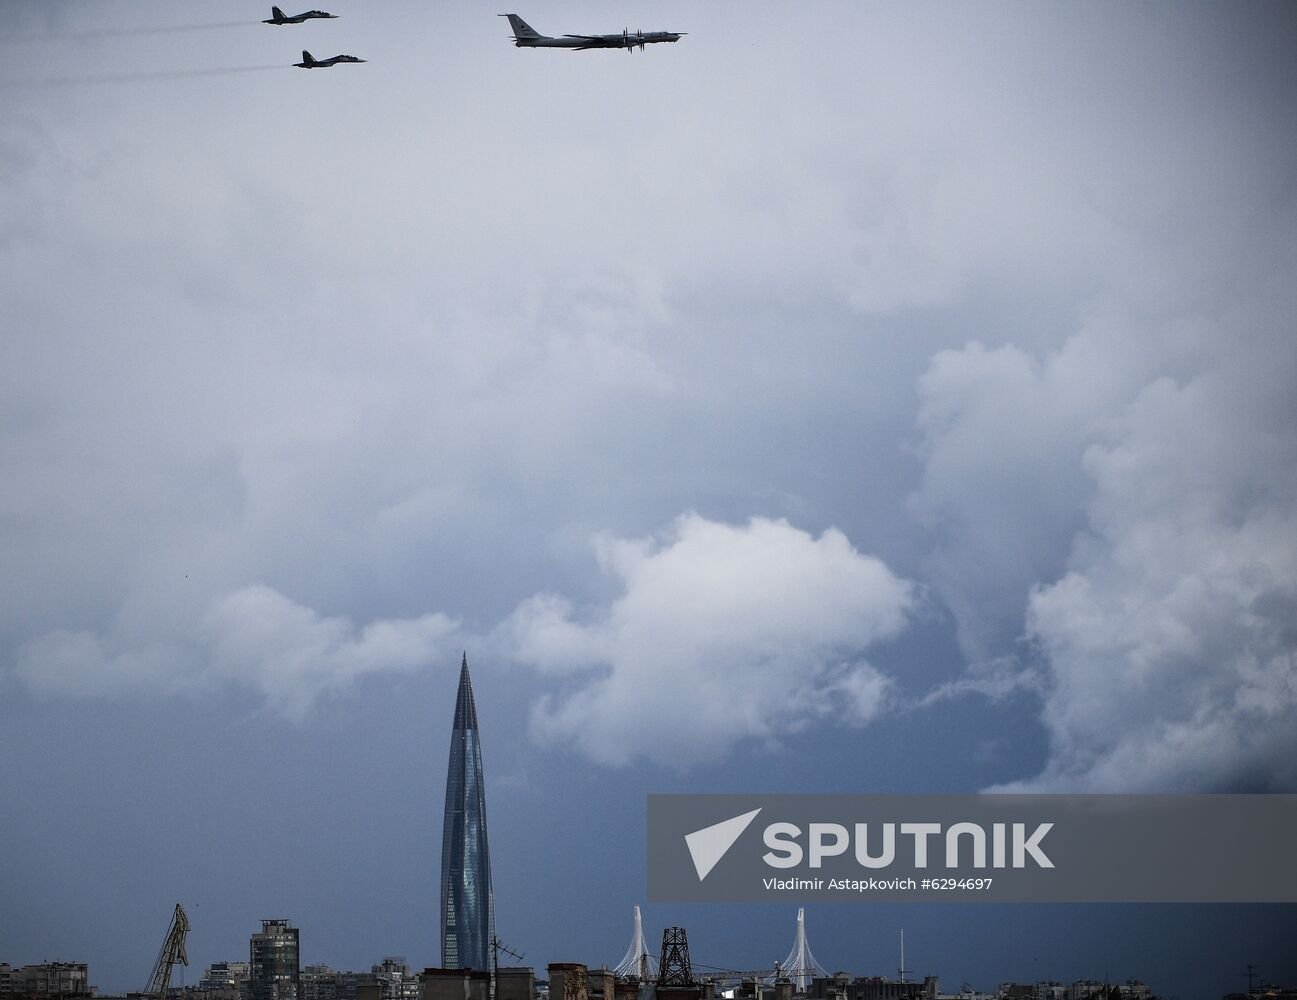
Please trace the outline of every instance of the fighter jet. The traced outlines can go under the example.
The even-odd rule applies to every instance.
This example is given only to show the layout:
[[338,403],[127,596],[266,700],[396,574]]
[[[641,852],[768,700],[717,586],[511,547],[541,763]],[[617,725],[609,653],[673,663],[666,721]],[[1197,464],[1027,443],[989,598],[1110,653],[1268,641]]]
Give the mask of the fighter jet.
[[302,51],[303,62],[292,64],[299,68],[311,69],[316,68],[328,68],[340,63],[362,63],[367,61],[351,55],[342,54],[323,60],[315,60],[307,50]]
[[310,19],[335,19],[339,16],[317,10],[310,10],[297,15],[289,16],[284,14],[282,10],[276,6],[272,6],[272,18],[261,22],[276,25],[299,24]]
[[676,42],[685,33],[659,31],[630,33],[628,29],[619,34],[587,35],[568,34],[558,37],[540,35],[516,14],[500,14],[507,18],[512,27],[515,47],[554,47],[581,50],[600,48],[624,48],[629,52],[637,45],[642,52],[646,44],[661,42]]

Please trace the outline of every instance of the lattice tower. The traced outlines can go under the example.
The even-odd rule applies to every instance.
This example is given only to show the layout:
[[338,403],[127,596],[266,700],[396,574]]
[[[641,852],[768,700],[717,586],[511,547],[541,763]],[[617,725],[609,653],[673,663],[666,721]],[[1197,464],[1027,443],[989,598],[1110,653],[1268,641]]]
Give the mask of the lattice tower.
[[695,985],[690,961],[686,931],[681,927],[664,928],[657,987],[691,987]]

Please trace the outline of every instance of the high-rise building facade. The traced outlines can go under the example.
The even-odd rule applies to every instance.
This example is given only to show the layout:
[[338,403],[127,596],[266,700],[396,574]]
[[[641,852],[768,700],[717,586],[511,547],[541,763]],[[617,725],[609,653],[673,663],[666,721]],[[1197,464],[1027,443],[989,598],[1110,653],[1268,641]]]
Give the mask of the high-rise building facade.
[[300,1000],[299,931],[286,920],[278,919],[262,920],[262,932],[250,937],[249,1000]]
[[13,968],[7,963],[0,964],[0,996],[34,996],[68,998],[92,996],[93,991],[88,982],[88,967],[86,963],[50,962]]
[[250,967],[247,962],[215,962],[208,966],[198,984],[198,989],[207,995],[207,1000],[248,1000]]
[[446,790],[442,848],[441,906],[442,918],[442,968],[468,968],[489,972],[490,944],[494,934],[494,913],[486,819],[482,760],[474,698],[465,654],[462,663],[454,716]]
[[305,965],[301,970],[299,984],[299,1000],[337,1000],[337,983],[338,973],[326,964]]

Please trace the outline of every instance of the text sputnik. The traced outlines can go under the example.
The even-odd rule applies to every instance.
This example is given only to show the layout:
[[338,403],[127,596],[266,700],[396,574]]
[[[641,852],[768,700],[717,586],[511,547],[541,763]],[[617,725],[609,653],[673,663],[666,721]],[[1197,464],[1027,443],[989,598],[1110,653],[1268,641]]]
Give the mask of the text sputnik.
[[[959,822],[944,828],[944,861],[947,869],[959,868],[961,845],[973,868],[988,868],[988,839],[991,868],[1025,868],[1028,855],[1039,868],[1054,868],[1053,863],[1039,845],[1054,824],[1040,822],[1028,837],[1025,823],[992,823],[990,837],[979,823]],[[805,859],[810,868],[821,868],[824,859],[845,854],[852,843],[852,831],[838,823],[809,823],[805,848],[801,845],[802,829],[793,823],[779,822],[765,827],[764,844],[771,850],[762,857],[768,866],[783,869],[798,867]],[[878,853],[870,853],[869,823],[855,823],[854,828],[854,857],[861,866],[871,869],[886,868],[895,862],[898,836],[911,839],[913,868],[924,869],[929,866],[929,839],[943,837],[943,825],[935,822],[881,823],[881,844]]]

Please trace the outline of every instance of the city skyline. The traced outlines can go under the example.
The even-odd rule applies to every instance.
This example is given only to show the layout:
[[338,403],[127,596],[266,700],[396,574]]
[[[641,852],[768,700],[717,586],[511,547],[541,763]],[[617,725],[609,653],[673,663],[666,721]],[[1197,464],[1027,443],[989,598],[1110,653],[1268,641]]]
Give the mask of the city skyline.
[[[954,1000],[1154,1000],[1159,994],[1140,979],[1117,983],[1090,979],[1063,984],[1055,980],[1038,980],[1033,983],[1002,982],[991,992],[974,991],[966,982],[957,991],[941,990],[937,976],[910,977],[903,956],[897,979],[818,970],[802,982],[786,963],[771,970],[688,972],[689,965],[669,958],[666,965],[681,964],[686,978],[711,987],[702,997],[731,995],[733,988],[761,984],[766,996],[781,997],[779,983],[812,1000]],[[356,1000],[362,987],[377,991],[378,1000],[420,1000],[428,979],[456,985],[456,979],[484,981],[483,975],[470,970],[426,969],[422,975],[411,969],[403,956],[388,955],[365,972],[336,970],[324,964],[301,966],[301,985],[293,984],[291,995],[272,987],[271,993],[282,996],[294,995],[305,1000]],[[32,996],[63,997],[112,996],[96,990],[85,963],[54,963],[15,968],[0,961],[0,996]],[[553,993],[555,969],[562,975],[573,969],[589,969],[591,991],[602,1000],[608,1000],[608,985],[617,982],[617,991],[628,995],[658,978],[622,974],[606,968],[570,963],[551,963],[539,971],[552,973],[548,983],[530,966],[501,967],[498,974],[507,983],[501,988],[511,1000],[533,1000]],[[219,1000],[243,1000],[257,993],[257,940],[266,934],[265,925],[289,925],[290,921],[263,920],[263,933],[252,935],[252,961],[245,963],[219,961],[206,968],[196,986],[172,986],[156,997],[213,997]],[[1239,997],[1287,996],[1297,991],[1265,984],[1248,966],[1249,992],[1234,994]],[[679,943],[685,930],[671,927],[663,935]],[[805,947],[799,913],[798,945]]]
[[[806,937],[803,910],[798,910],[796,938],[790,958],[768,970],[723,971],[711,968],[690,971],[685,928],[664,928],[663,947],[671,942],[670,958],[663,958],[664,983],[654,971],[644,978],[644,965],[657,965],[657,959],[643,952],[639,907],[635,908],[633,951],[640,946],[641,958],[629,972],[579,963],[550,963],[548,984],[530,966],[500,967],[507,984],[499,987],[510,1000],[534,1000],[553,995],[556,968],[562,984],[571,969],[589,969],[591,998],[609,1000],[615,976],[617,994],[636,995],[645,982],[670,990],[673,983],[708,984],[700,998],[742,996],[757,1000],[743,989],[764,982],[762,996],[777,1000],[800,996],[813,1000],[1156,1000],[1166,994],[1136,978],[1117,983],[1110,977],[1063,982],[1047,978],[1028,982],[1003,981],[983,992],[965,982],[956,990],[941,988],[937,975],[917,975],[906,967],[903,929],[896,977],[824,970],[812,958]],[[243,1000],[260,995],[301,1000],[358,1000],[362,986],[373,1000],[427,1000],[433,981],[449,985],[452,993],[468,987],[469,978],[476,977],[484,999],[487,974],[465,969],[429,968],[421,975],[410,968],[403,956],[385,956],[367,972],[336,970],[325,964],[301,966],[299,986],[295,928],[285,919],[262,919],[263,932],[251,935],[249,963],[217,962],[206,968],[197,986],[173,986],[157,997],[211,996],[217,1000]],[[84,997],[113,995],[97,990],[85,963],[56,963],[16,968],[0,961],[0,996]],[[1297,988],[1267,982],[1250,963],[1247,967],[1247,991],[1235,991],[1220,1000],[1259,1000],[1291,997]],[[293,934],[288,953],[272,942],[269,971],[259,955],[259,943],[287,933]],[[456,983],[457,973],[463,976],[463,986]]]
[[[360,970],[387,953],[440,963],[443,775],[465,649],[484,740],[496,933],[530,963],[618,961],[635,904],[648,931],[686,926],[697,963],[760,969],[787,955],[797,905],[651,904],[645,881],[646,798],[658,794],[1297,793],[1297,238],[1297,9],[1291,3],[867,4],[663,0],[602,10],[570,0],[518,16],[549,31],[688,31],[679,44],[568,53],[514,48],[501,7],[347,2],[304,24],[268,25],[263,2],[0,0],[0,960],[86,960],[103,989],[138,990],[156,959],[167,914],[183,900],[193,965],[241,958],[259,918],[293,917],[305,960]],[[1179,1000],[1214,1000],[1243,986],[1249,962],[1274,982],[1297,982],[1297,905],[842,904],[805,910],[814,956],[827,968],[890,972],[904,926],[907,962],[949,984],[1140,978]],[[302,50],[368,60],[320,73],[294,69]]]

